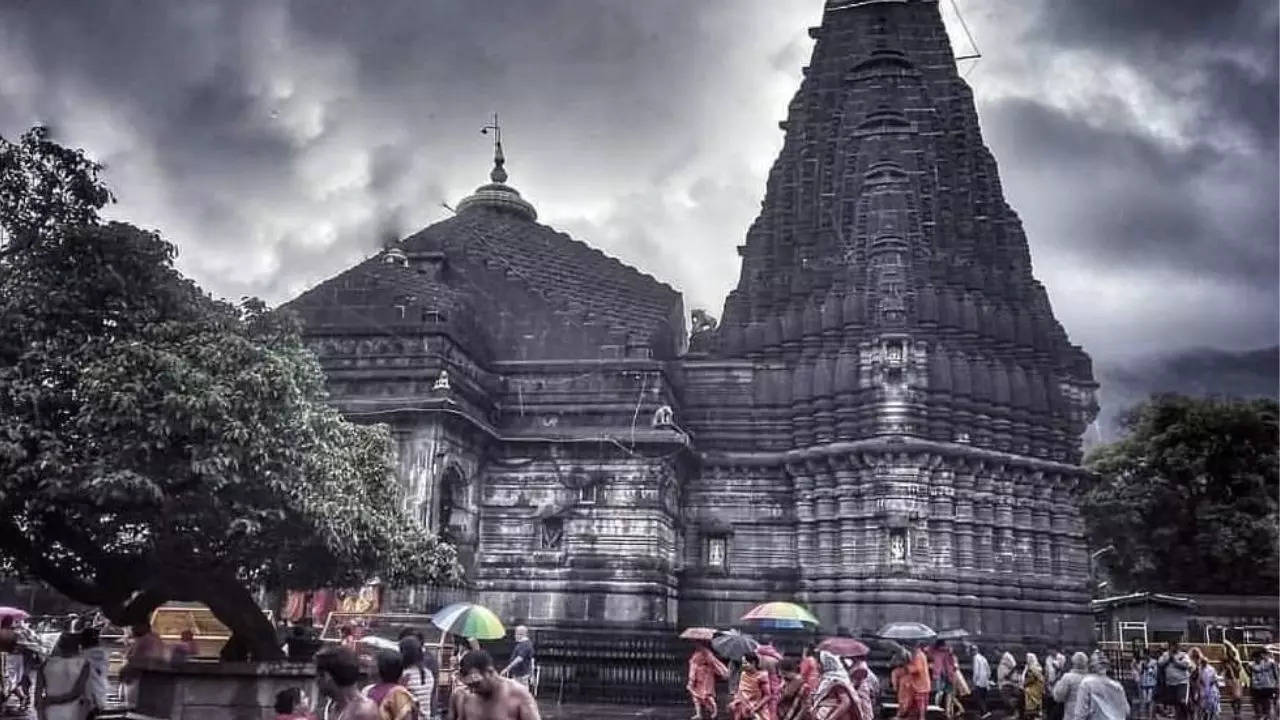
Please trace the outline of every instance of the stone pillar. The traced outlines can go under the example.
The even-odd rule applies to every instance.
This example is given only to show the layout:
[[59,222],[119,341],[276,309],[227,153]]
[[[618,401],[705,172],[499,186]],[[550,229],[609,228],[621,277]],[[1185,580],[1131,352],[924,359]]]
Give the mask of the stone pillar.
[[847,577],[857,568],[858,560],[857,522],[855,518],[859,511],[859,499],[857,495],[857,471],[846,458],[832,458],[832,464],[838,490],[838,516],[840,556],[838,571],[840,577]]
[[813,577],[815,568],[814,561],[817,549],[815,522],[814,481],[802,464],[787,465],[786,471],[792,476],[795,490],[797,550],[802,577]]

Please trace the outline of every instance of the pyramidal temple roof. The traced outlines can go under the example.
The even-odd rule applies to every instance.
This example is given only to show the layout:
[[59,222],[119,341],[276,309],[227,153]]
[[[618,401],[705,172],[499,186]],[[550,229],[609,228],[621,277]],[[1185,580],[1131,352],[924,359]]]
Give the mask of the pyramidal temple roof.
[[[498,143],[491,180],[459,203],[455,215],[425,228],[397,242],[378,255],[323,282],[286,304],[300,315],[308,332],[375,333],[393,328],[397,333],[410,332],[424,317],[469,325],[465,335],[495,358],[552,357],[559,346],[568,357],[596,356],[592,344],[649,345],[657,356],[678,355],[684,334],[682,297],[676,290],[580,241],[536,221],[536,210],[508,181],[504,156]],[[543,345],[541,352],[517,347],[531,338]]]
[[784,122],[785,143],[769,174],[764,201],[740,251],[743,257],[739,282],[726,301],[720,332],[721,355],[738,355],[752,347],[782,344],[807,331],[849,325],[868,340],[889,333],[915,333],[922,338],[957,333],[956,339],[968,344],[970,336],[987,338],[972,347],[975,352],[1026,342],[1066,375],[1089,381],[1089,361],[1054,318],[1046,290],[1033,276],[1029,248],[1020,219],[1004,198],[996,162],[983,140],[971,89],[961,78],[936,0],[827,0],[821,26],[809,30],[817,42]]

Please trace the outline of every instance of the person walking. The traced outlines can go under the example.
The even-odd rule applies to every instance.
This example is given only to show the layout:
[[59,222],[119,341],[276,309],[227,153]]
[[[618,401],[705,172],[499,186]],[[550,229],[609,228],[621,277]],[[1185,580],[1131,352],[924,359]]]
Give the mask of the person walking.
[[737,686],[729,706],[733,720],[773,720],[769,714],[770,684],[767,674],[760,667],[760,659],[755,653],[749,652],[743,657]]
[[399,641],[400,650],[403,663],[403,673],[399,682],[406,687],[414,698],[418,713],[418,720],[430,720],[434,718],[435,704],[434,700],[437,677],[435,669],[429,664],[421,642],[417,636],[407,635]]
[[404,665],[402,657],[398,651],[382,650],[377,654],[376,663],[380,682],[366,688],[362,694],[377,705],[380,720],[413,720],[417,712],[417,702],[415,697],[401,682],[404,672]]
[[688,668],[686,688],[694,706],[694,720],[713,720],[718,713],[716,682],[728,678],[729,668],[716,657],[708,643],[700,641],[695,643],[695,648],[688,661]]
[[91,711],[89,696],[89,679],[92,669],[86,659],[79,655],[79,636],[65,631],[59,636],[54,653],[39,669],[36,693],[36,705],[38,717],[42,720],[85,720]]
[[871,669],[865,657],[860,657],[856,661],[851,672],[851,677],[856,677],[859,671],[865,671],[865,678],[861,680],[855,680],[855,688],[867,697],[872,709],[872,716],[878,718],[880,713],[882,688],[879,678]]
[[1256,720],[1276,720],[1276,710],[1277,688],[1280,683],[1277,674],[1277,664],[1264,649],[1260,649],[1254,653],[1254,661],[1250,667],[1250,676],[1251,694]]
[[1027,653],[1025,657],[1025,666],[1022,678],[1022,689],[1023,693],[1022,716],[1025,720],[1037,720],[1042,717],[1045,688],[1044,672],[1037,656],[1032,653]]
[[1015,717],[1021,714],[1022,698],[1022,688],[1021,679],[1016,672],[1016,661],[1010,652],[1004,652],[1001,657],[996,670],[997,685],[1001,699],[1007,711]]
[[805,647],[799,670],[802,677],[810,694],[817,690],[821,675],[821,671],[818,659],[818,651],[814,645],[809,645]]
[[1230,703],[1233,713],[1233,720],[1240,720],[1241,715],[1243,694],[1244,689],[1249,683],[1248,671],[1237,647],[1232,643],[1224,639],[1224,645],[1226,649],[1226,656],[1224,660],[1222,676],[1224,681],[1225,693],[1225,699]]
[[316,655],[316,680],[319,691],[328,701],[330,710],[325,713],[326,720],[379,720],[379,708],[373,701],[361,694],[356,685],[360,677],[359,658],[348,648],[339,646],[323,650]]
[[1077,652],[1072,655],[1070,662],[1070,669],[1062,675],[1052,687],[1050,693],[1056,705],[1060,707],[1064,717],[1070,712],[1070,707],[1075,701],[1079,686],[1089,671],[1089,657],[1082,652]]
[[1162,681],[1163,696],[1157,699],[1158,704],[1171,706],[1174,710],[1176,720],[1188,720],[1190,708],[1190,685],[1193,666],[1189,657],[1181,648],[1177,641],[1169,641],[1166,651],[1162,654],[1158,662],[1159,673],[1158,682]]
[[1130,708],[1123,686],[1108,676],[1105,657],[1096,654],[1089,662],[1088,672],[1078,684],[1072,703],[1065,707],[1065,720],[1127,720]]
[[895,669],[891,679],[898,701],[898,717],[910,720],[926,720],[931,684],[929,664],[924,651],[925,647],[922,643],[909,658]]
[[1221,710],[1221,696],[1219,688],[1219,677],[1215,669],[1199,648],[1194,648],[1189,655],[1195,666],[1193,681],[1198,687],[1198,702],[1196,708],[1199,720],[1217,720]]
[[[815,720],[868,720],[861,716],[858,710],[857,690],[839,658],[828,651],[819,651],[819,663],[822,673],[817,690],[813,694],[811,700],[811,717]],[[927,666],[924,671],[927,679]]]
[[458,668],[465,691],[450,702],[453,709],[452,720],[540,720],[540,714],[535,700],[524,685],[499,675],[489,654],[482,649],[473,649],[463,657]]
[[522,624],[515,628],[514,633],[515,642],[509,662],[500,674],[505,677],[509,677],[523,684],[531,690],[535,661],[533,644],[530,638],[528,628]]
[[[809,719],[810,693],[805,682],[799,671],[800,662],[794,657],[785,657],[779,666],[784,682],[779,709],[778,720],[805,720]],[[699,719],[701,715],[695,715],[695,720]],[[712,713],[711,718],[716,717]]]
[[970,652],[972,664],[971,678],[973,703],[979,719],[989,716],[987,696],[992,682],[990,664],[977,645],[971,645]]
[[97,629],[92,627],[85,627],[80,634],[80,652],[90,667],[87,696],[90,704],[90,717],[106,710],[107,706],[109,663],[109,654],[100,644],[99,633]]
[[1156,690],[1158,684],[1159,668],[1156,649],[1152,648],[1147,651],[1147,656],[1141,661],[1138,673],[1138,702],[1137,715],[1149,719],[1153,716]]
[[[1045,656],[1043,667],[1045,679],[1044,713],[1046,720],[1062,720],[1063,714],[1063,709],[1060,702],[1056,701],[1052,692],[1059,680],[1067,671],[1067,659],[1055,644]],[[1081,677],[1087,668],[1087,656],[1085,665],[1081,670]]]

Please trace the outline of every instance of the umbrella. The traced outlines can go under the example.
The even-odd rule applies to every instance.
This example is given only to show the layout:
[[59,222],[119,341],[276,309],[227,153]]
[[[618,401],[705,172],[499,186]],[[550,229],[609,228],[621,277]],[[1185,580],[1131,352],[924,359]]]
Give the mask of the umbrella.
[[876,636],[885,639],[905,641],[920,641],[934,639],[938,634],[926,625],[916,622],[893,622],[882,627],[877,631]]
[[763,626],[784,629],[803,629],[806,624],[815,626],[820,624],[817,618],[802,606],[788,602],[771,602],[756,606],[742,617],[742,621],[758,623]]
[[496,640],[505,636],[506,630],[502,623],[492,611],[480,605],[465,602],[450,605],[442,609],[432,616],[432,623],[441,630],[459,636],[484,640]]
[[400,649],[399,644],[386,638],[371,635],[361,638],[360,642],[382,650],[389,650],[398,652]]
[[14,607],[4,606],[0,606],[0,618],[12,617],[16,621],[26,620],[29,616],[29,613],[24,610]]
[[736,630],[730,630],[718,634],[711,640],[713,650],[722,657],[735,661],[740,659],[749,652],[755,652],[760,644],[750,636],[743,634]]
[[711,641],[715,635],[715,630],[711,628],[699,627],[691,627],[682,632],[679,637],[682,639],[696,641]]
[[857,639],[845,637],[833,637],[825,640],[817,646],[819,650],[823,650],[840,657],[866,657],[870,652],[869,648]]
[[936,638],[944,640],[962,639],[970,636],[969,632],[963,629],[949,629],[938,632]]

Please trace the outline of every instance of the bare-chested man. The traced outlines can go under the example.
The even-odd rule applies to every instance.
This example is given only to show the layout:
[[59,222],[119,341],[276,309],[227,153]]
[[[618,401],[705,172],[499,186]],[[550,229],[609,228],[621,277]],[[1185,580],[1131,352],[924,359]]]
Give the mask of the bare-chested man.
[[379,720],[378,705],[361,694],[357,686],[360,674],[358,657],[351,650],[341,647],[327,649],[316,655],[317,685],[322,695],[330,700],[331,706],[328,715],[328,720]]
[[454,720],[542,720],[536,702],[526,687],[521,683],[500,676],[496,670],[491,656],[483,650],[474,650],[467,653],[460,662],[458,674],[465,689],[455,694],[451,704]]

